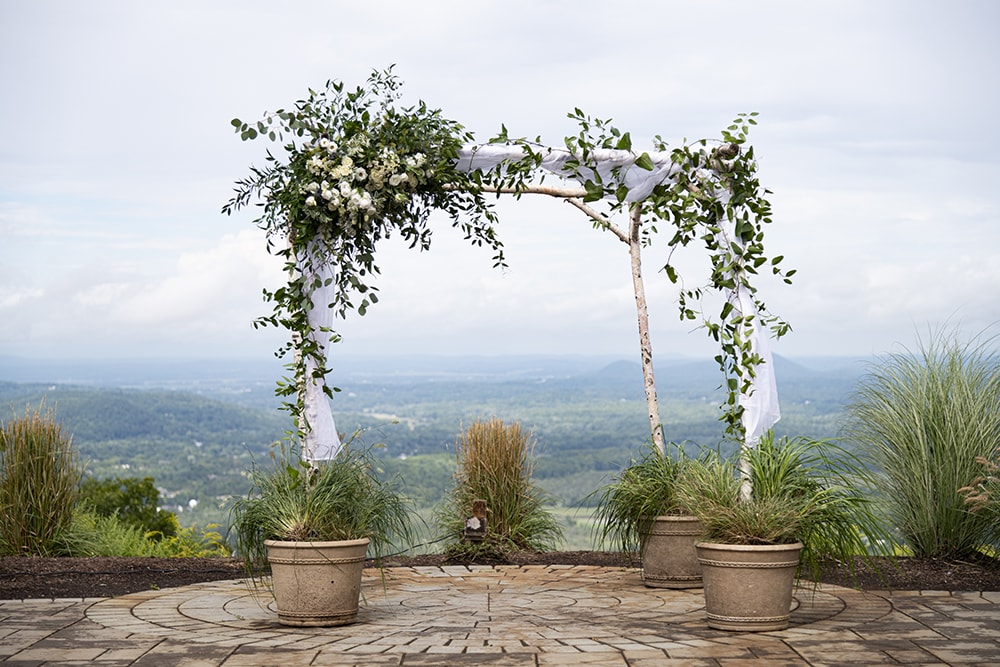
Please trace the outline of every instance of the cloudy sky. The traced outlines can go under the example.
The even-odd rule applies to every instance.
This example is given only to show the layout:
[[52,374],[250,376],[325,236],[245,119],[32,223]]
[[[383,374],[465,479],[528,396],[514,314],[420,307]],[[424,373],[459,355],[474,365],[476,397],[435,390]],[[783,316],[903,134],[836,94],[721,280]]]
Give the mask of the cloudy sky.
[[[773,347],[783,356],[883,354],[943,325],[977,333],[1000,320],[1000,45],[1000,4],[987,0],[659,1],[300,2],[174,2],[2,0],[0,15],[0,357],[268,357],[281,340],[279,332],[252,330],[251,320],[267,311],[260,292],[283,278],[250,214],[228,217],[220,214],[235,181],[263,159],[264,143],[241,143],[228,122],[289,105],[330,78],[360,85],[371,71],[395,64],[409,100],[423,99],[487,141],[504,123],[513,135],[538,136],[554,146],[578,129],[565,117],[575,106],[631,132],[638,148],[658,134],[673,145],[695,138],[714,138],[740,112],[759,111],[760,124],[751,136],[775,210],[767,244],[799,271],[793,287],[764,284],[764,300],[795,329]],[[381,301],[367,316],[343,322],[341,353],[586,353],[638,355],[627,251],[619,242],[592,229],[579,212],[552,199],[501,204],[501,230],[511,268],[504,274],[491,268],[488,252],[467,248],[443,218],[430,253],[419,254],[389,243],[381,250]],[[659,355],[711,354],[704,335],[677,320],[674,291],[664,276],[648,268],[654,347]],[[651,248],[646,266],[662,265],[665,248]]]

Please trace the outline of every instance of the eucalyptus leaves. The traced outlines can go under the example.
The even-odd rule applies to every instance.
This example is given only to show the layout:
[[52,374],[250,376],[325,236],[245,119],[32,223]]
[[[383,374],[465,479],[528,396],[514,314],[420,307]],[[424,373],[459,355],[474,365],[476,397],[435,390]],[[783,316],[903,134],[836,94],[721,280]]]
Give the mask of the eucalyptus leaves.
[[308,380],[321,381],[329,371],[324,351],[326,342],[338,339],[334,331],[310,325],[309,310],[330,308],[341,319],[352,309],[362,315],[377,300],[375,247],[378,241],[397,233],[414,247],[428,249],[432,238],[427,218],[435,210],[445,211],[473,244],[491,247],[496,265],[503,265],[503,249],[494,231],[495,215],[469,175],[454,168],[457,150],[472,138],[461,126],[420,102],[416,106],[398,107],[400,82],[390,70],[373,73],[365,85],[349,92],[341,83],[331,81],[288,110],[267,113],[254,124],[235,119],[231,122],[243,140],[265,139],[282,143],[283,154],[267,153],[265,167],[252,167],[250,176],[238,182],[233,198],[222,209],[227,215],[260,199],[263,210],[255,222],[267,231],[270,251],[286,260],[288,284],[264,295],[274,305],[271,315],[259,318],[254,326],[280,326],[292,333],[289,342],[277,352],[279,357],[295,349],[294,380],[279,383],[279,394],[297,399],[284,405],[299,419],[304,415],[303,388]]
[[[606,120],[594,119],[577,109],[568,116],[579,123],[580,134],[566,138],[565,149],[551,149],[525,139],[511,139],[505,130],[490,142],[518,149],[505,162],[487,158],[482,179],[484,189],[511,194],[537,193],[564,198],[585,213],[597,228],[611,233],[629,247],[637,309],[641,352],[653,442],[663,451],[664,446],[652,367],[652,353],[641,261],[643,249],[653,245],[660,226],[669,229],[667,261],[662,268],[672,283],[680,285],[679,310],[681,319],[698,321],[721,348],[716,360],[724,373],[727,398],[722,419],[734,440],[755,439],[769,426],[746,411],[755,394],[759,368],[768,362],[760,332],[769,330],[777,337],[789,332],[788,324],[769,313],[752,280],[765,268],[788,284],[795,271],[781,269],[782,256],[768,257],[764,247],[764,226],[772,221],[768,192],[759,183],[753,147],[743,149],[756,114],[741,114],[723,133],[720,141],[701,140],[672,149],[658,136],[651,152],[634,153],[631,137]],[[692,287],[684,280],[672,260],[675,249],[700,242],[711,263],[708,281]],[[547,170],[582,184],[582,188],[556,188],[539,185]],[[710,292],[726,295],[716,315],[706,311],[704,299]],[[467,158],[474,168],[476,157]]]
[[[243,141],[261,138],[283,143],[280,158],[268,151],[265,168],[251,167],[251,176],[238,182],[235,195],[222,210],[228,214],[259,199],[263,209],[256,222],[267,231],[271,251],[287,260],[288,285],[265,293],[274,310],[254,325],[283,327],[292,334],[277,355],[295,350],[294,379],[279,383],[279,394],[297,398],[285,404],[306,432],[310,418],[303,398],[313,382],[328,394],[326,344],[338,339],[331,324],[314,316],[318,310],[343,318],[350,309],[362,314],[377,300],[375,248],[378,241],[395,233],[422,250],[430,247],[429,213],[444,210],[473,244],[491,247],[495,266],[504,266],[503,248],[495,232],[496,217],[483,193],[511,194],[536,193],[562,197],[585,213],[597,228],[613,233],[629,247],[638,313],[641,351],[653,439],[663,449],[663,434],[659,421],[641,265],[641,250],[653,244],[660,226],[670,229],[664,273],[680,287],[680,318],[698,321],[721,347],[717,360],[725,375],[728,394],[724,417],[729,433],[743,440],[744,397],[752,395],[758,367],[767,362],[754,338],[767,328],[778,337],[788,331],[788,324],[769,314],[751,279],[765,267],[787,283],[795,271],[782,272],[780,256],[768,257],[763,246],[763,227],[771,221],[767,191],[759,185],[753,149],[744,147],[754,115],[740,115],[716,143],[703,140],[672,149],[657,136],[652,152],[634,153],[630,135],[577,109],[569,116],[580,125],[580,134],[565,139],[565,149],[548,149],[536,142],[509,138],[506,128],[486,146],[469,148],[473,138],[462,126],[423,104],[398,108],[400,82],[389,70],[372,74],[365,85],[350,92],[334,81],[295,104],[294,110],[267,113],[256,123],[232,120]],[[674,249],[701,242],[710,259],[710,279],[693,287],[683,280],[672,260]],[[705,314],[703,296],[716,290],[726,296],[717,315]],[[573,188],[543,186],[544,169],[580,184]],[[492,153],[498,159],[476,164],[477,156]]]

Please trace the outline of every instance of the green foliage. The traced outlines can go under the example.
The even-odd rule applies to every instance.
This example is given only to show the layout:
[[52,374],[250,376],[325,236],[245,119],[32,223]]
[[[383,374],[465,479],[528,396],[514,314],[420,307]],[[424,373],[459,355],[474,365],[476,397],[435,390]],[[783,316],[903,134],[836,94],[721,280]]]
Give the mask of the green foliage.
[[[452,538],[445,550],[453,555],[475,553],[499,556],[510,550],[546,550],[554,548],[561,539],[561,531],[555,516],[544,507],[548,497],[532,481],[533,451],[534,443],[529,432],[525,431],[518,422],[507,424],[496,417],[486,421],[478,420],[465,430],[456,444],[456,473],[453,488],[437,512],[436,521],[442,532]],[[478,545],[465,543],[459,537],[471,512],[474,500],[485,500],[487,505],[486,534],[484,541]]]
[[[101,388],[0,383],[0,403],[14,405],[18,411],[46,400],[59,400],[58,424],[73,426],[73,448],[87,464],[87,476],[102,479],[122,476],[153,477],[160,492],[160,504],[177,514],[178,521],[185,526],[223,523],[227,516],[220,506],[226,497],[245,494],[249,485],[244,473],[252,464],[252,455],[264,455],[271,443],[281,438],[287,426],[287,417],[274,411],[273,393],[264,386],[256,393],[271,396],[266,408],[246,407],[209,399],[193,393],[202,389],[201,384],[190,387],[192,392]],[[253,399],[253,393],[239,393],[240,398]],[[189,499],[198,499],[197,507],[190,508]]]
[[179,529],[175,535],[160,539],[154,539],[139,527],[116,516],[106,516],[78,509],[74,514],[69,527],[60,537],[57,551],[58,555],[77,557],[107,556],[112,557],[171,557],[186,558],[225,557],[230,555],[229,549],[218,532],[212,529],[201,531],[194,527]]
[[23,417],[15,417],[0,425],[0,554],[48,556],[54,553],[61,535],[67,530],[71,521],[82,470],[69,438],[64,435],[52,412],[44,411],[40,404],[33,412],[27,407]]
[[655,445],[650,445],[641,459],[632,461],[612,482],[595,492],[598,497],[595,515],[598,521],[597,540],[600,544],[612,543],[622,551],[638,551],[644,535],[656,516],[689,513],[678,495],[677,480],[687,466],[700,464],[699,459],[692,460],[686,455],[682,446],[673,443],[661,453]]
[[[572,157],[566,164],[568,175],[585,185],[579,205],[599,229],[610,231],[629,246],[635,263],[641,247],[651,246],[660,227],[669,230],[668,261],[662,268],[670,281],[680,286],[679,313],[682,320],[700,321],[710,337],[721,345],[716,360],[725,377],[722,421],[734,441],[742,441],[742,408],[738,397],[751,393],[757,367],[764,362],[750,339],[755,329],[769,329],[778,338],[790,330],[789,325],[770,313],[754,285],[760,272],[768,272],[789,285],[796,270],[784,270],[782,255],[768,255],[764,245],[764,227],[772,221],[768,192],[759,182],[754,149],[746,145],[750,127],[756,124],[756,113],[740,114],[722,134],[721,141],[700,140],[672,149],[658,136],[653,144],[656,152],[669,153],[672,165],[666,179],[638,202],[625,184],[623,165],[602,178],[594,155],[601,150],[633,151],[629,133],[621,131],[608,120],[592,118],[577,108],[568,116],[579,124],[579,134],[565,138],[565,144]],[[483,187],[499,192],[528,193],[550,150],[538,145],[538,140],[512,139],[504,128],[490,143],[518,146],[525,152],[522,161],[502,163],[481,176]],[[673,254],[680,248],[700,243],[709,258],[710,273],[703,285],[691,286],[681,277]],[[712,293],[725,295],[715,316],[706,311],[705,297]],[[635,154],[634,166],[648,170],[655,166],[648,153]],[[614,216],[626,213],[628,225],[616,226]],[[659,428],[653,425],[653,440],[659,442]],[[756,313],[741,305],[751,301]],[[589,207],[603,201],[605,210]],[[652,352],[644,346],[643,356]]]
[[158,508],[159,502],[159,492],[152,477],[136,478],[117,478],[100,480],[89,478],[82,481],[80,491],[80,501],[92,509],[95,514],[106,517],[117,516],[124,523],[135,527],[147,534],[152,534],[156,540],[177,535],[179,527],[176,516],[172,513]]
[[284,444],[271,453],[272,468],[263,469],[255,465],[249,473],[252,486],[248,495],[233,502],[230,509],[231,527],[238,553],[244,557],[249,572],[259,572],[267,563],[264,540],[301,541],[333,541],[369,538],[371,551],[375,557],[382,557],[394,545],[410,541],[412,536],[406,502],[395,492],[393,483],[380,480],[376,472],[376,460],[355,434],[333,460],[313,463],[301,459],[294,447]]
[[429,508],[441,501],[446,495],[454,480],[455,468],[455,458],[447,454],[431,454],[402,458],[387,458],[379,461],[378,471],[379,477],[386,480],[395,479],[400,481],[405,496],[413,501],[414,505],[419,508]]
[[992,456],[1000,443],[1000,359],[986,348],[986,341],[965,342],[940,332],[916,353],[891,354],[869,369],[848,406],[847,434],[882,474],[883,500],[893,524],[915,556],[957,559],[972,556],[982,548],[1000,544],[1000,525],[984,512],[970,512],[961,489],[973,485],[983,471],[978,460]]
[[755,447],[744,450],[743,461],[749,472],[753,490],[749,497],[744,497],[739,460],[733,457],[710,456],[699,466],[687,466],[678,479],[677,488],[681,501],[705,526],[704,541],[754,545],[803,543],[802,567],[815,578],[823,561],[832,558],[853,567],[855,556],[869,557],[873,553],[881,553],[888,549],[888,536],[875,511],[865,480],[865,470],[858,459],[832,443],[800,438],[777,440],[770,431]]
[[[469,176],[454,167],[458,149],[472,137],[463,127],[422,102],[410,107],[397,107],[401,82],[390,70],[372,73],[365,85],[350,91],[340,82],[328,81],[324,88],[297,102],[292,110],[280,109],[251,124],[235,118],[231,123],[243,141],[262,138],[283,143],[284,157],[267,152],[266,168],[251,167],[251,176],[238,182],[235,195],[222,209],[227,215],[261,199],[262,212],[255,222],[268,232],[270,251],[286,261],[288,284],[264,295],[273,305],[272,315],[258,319],[257,326],[275,326],[289,330],[290,340],[278,353],[280,357],[295,347],[294,378],[279,382],[278,395],[299,397],[285,406],[295,417],[301,417],[303,389],[309,379],[326,377],[325,342],[340,339],[334,331],[314,331],[307,314],[312,307],[333,309],[340,318],[353,309],[363,316],[369,306],[377,302],[375,248],[378,241],[395,234],[424,251],[430,247],[431,231],[426,222],[434,209],[445,211],[473,244],[493,249],[495,265],[503,265],[502,245],[494,232],[495,213]],[[317,290],[331,282],[335,289],[330,303],[314,303]],[[330,278],[324,278],[329,264],[338,268]]]

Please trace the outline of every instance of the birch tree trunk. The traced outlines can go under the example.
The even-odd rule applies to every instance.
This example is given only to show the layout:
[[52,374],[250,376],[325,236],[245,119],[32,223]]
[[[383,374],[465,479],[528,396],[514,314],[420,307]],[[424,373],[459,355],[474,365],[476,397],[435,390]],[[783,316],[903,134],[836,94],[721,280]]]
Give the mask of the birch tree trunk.
[[541,194],[562,199],[582,211],[602,229],[611,233],[628,246],[636,307],[640,346],[640,353],[651,438],[654,444],[662,454],[665,450],[662,423],[660,419],[652,359],[652,346],[650,337],[647,305],[641,267],[641,224],[642,206],[641,201],[630,206],[629,227],[627,231],[615,225],[609,218],[585,204],[582,199],[587,195],[586,189],[528,185],[521,188],[484,188],[484,191],[508,194]]
[[650,422],[651,436],[654,444],[662,455],[665,449],[662,424],[659,413],[652,358],[652,346],[649,331],[648,312],[641,267],[641,246],[639,233],[641,216],[641,204],[637,203],[632,206],[630,216],[630,226],[628,242],[632,277],[636,305],[641,361],[648,415]]

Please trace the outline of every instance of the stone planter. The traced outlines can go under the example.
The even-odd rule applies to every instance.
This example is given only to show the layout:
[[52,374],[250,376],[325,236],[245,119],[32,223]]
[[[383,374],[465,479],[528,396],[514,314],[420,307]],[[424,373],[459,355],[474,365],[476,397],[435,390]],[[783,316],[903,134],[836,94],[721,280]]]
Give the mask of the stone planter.
[[714,629],[740,631],[773,631],[788,628],[794,582],[802,544],[755,546],[698,542],[696,547],[702,571],[708,625]]
[[357,540],[324,542],[289,542],[269,540],[265,542],[272,573],[272,583],[279,623],[292,626],[335,626],[351,624],[356,621],[359,604],[361,581],[369,539],[365,538]]
[[680,589],[702,587],[701,569],[697,556],[695,545],[702,533],[703,525],[696,517],[682,515],[665,515],[655,517],[649,531],[643,538],[641,552],[643,582],[646,587]]

